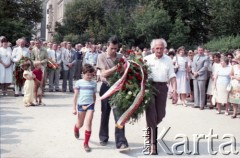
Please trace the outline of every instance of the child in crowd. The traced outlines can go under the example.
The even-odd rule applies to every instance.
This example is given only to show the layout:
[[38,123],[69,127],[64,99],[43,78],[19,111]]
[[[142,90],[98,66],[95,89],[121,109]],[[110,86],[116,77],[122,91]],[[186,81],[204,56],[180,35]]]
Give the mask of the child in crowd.
[[96,97],[96,89],[97,85],[96,82],[92,81],[93,78],[95,74],[95,70],[93,66],[89,64],[85,64],[83,67],[83,79],[78,80],[75,85],[74,90],[74,96],[73,103],[74,101],[73,109],[73,113],[75,116],[78,112],[78,117],[77,122],[74,127],[74,134],[76,138],[79,138],[79,130],[83,125],[85,119],[86,127],[85,133],[84,148],[86,152],[92,151],[88,144],[91,134],[91,129],[93,116],[95,103]]
[[35,80],[34,93],[35,97],[35,101],[37,105],[45,105],[42,101],[42,81],[43,73],[40,66],[41,66],[38,62],[37,64],[36,62],[35,67],[33,71],[33,73],[36,77]]
[[33,104],[34,96],[34,80],[36,76],[34,75],[30,69],[30,63],[27,61],[25,61],[22,65],[21,63],[21,67],[24,71],[23,76],[26,80],[24,84],[24,96],[23,101],[26,107],[33,106],[35,106],[35,104]]

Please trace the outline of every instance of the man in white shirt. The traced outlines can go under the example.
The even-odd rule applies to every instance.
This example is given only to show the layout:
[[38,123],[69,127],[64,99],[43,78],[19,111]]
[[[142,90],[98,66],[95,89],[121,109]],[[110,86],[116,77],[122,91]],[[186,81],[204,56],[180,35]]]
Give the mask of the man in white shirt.
[[87,52],[86,51],[85,58],[85,62],[86,64],[90,64],[94,66],[96,66],[98,56],[98,52],[96,50],[96,45],[92,45],[91,50]]
[[18,40],[19,46],[14,48],[12,54],[12,58],[11,56],[13,63],[14,61],[14,68],[13,68],[15,75],[15,97],[19,97],[17,96],[22,95],[23,97],[23,91],[24,79],[22,78],[23,74],[23,71],[17,63],[23,58],[21,57],[28,57],[30,60],[30,53],[29,49],[25,47],[26,42],[24,38],[22,38]]
[[48,45],[47,52],[48,52],[48,56],[50,56],[52,49],[53,45],[54,44],[50,42],[46,45]]
[[150,67],[151,73],[149,76],[153,81],[153,86],[159,91],[154,95],[152,96],[150,104],[152,104],[147,107],[146,112],[146,116],[147,126],[150,131],[151,135],[149,136],[151,137],[150,142],[151,143],[150,150],[150,154],[155,155],[157,155],[157,126],[162,120],[165,116],[166,112],[165,111],[166,106],[168,89],[167,85],[168,81],[170,81],[172,85],[173,91],[173,99],[177,100],[176,86],[177,88],[176,81],[176,76],[174,72],[174,69],[173,64],[171,58],[164,54],[164,49],[166,48],[167,44],[165,40],[163,39],[154,39],[151,43],[151,47],[153,51],[153,54],[149,55],[144,58],[147,62],[148,66]]
[[49,58],[52,63],[53,65],[54,63],[54,67],[52,67],[49,71],[49,92],[53,92],[53,88],[55,87],[55,91],[58,92],[60,91],[59,86],[59,81],[61,68],[62,58],[62,54],[60,50],[58,50],[58,46],[55,42],[52,46],[52,50],[50,51],[49,52]]

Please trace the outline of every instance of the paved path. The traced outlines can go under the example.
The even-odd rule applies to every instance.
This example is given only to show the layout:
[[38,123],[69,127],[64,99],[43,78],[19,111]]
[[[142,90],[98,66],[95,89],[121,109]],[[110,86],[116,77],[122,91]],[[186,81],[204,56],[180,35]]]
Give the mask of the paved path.
[[[147,156],[142,153],[144,139],[143,138],[145,123],[145,119],[143,116],[135,125],[129,124],[126,125],[126,134],[131,150],[125,153],[121,153],[115,149],[114,138],[114,123],[112,113],[110,120],[110,135],[109,144],[104,147],[99,145],[98,135],[100,120],[100,101],[97,102],[93,123],[93,133],[90,141],[90,145],[93,149],[91,153],[87,153],[82,149],[84,129],[81,129],[80,140],[76,140],[73,135],[73,126],[77,118],[71,114],[72,110],[72,101],[73,93],[59,93],[46,93],[43,100],[48,106],[42,106],[25,108],[22,103],[22,97],[0,97],[0,114],[1,158],[19,157],[26,158],[101,158],[122,158],[137,157],[141,158],[146,157],[179,157],[175,155],[170,156],[159,149],[159,156]],[[214,133],[218,135],[220,139],[215,139],[213,144],[214,150],[218,149],[219,145],[231,139],[222,139],[224,134],[232,134],[236,139],[237,150],[240,150],[240,118],[233,120],[228,116],[215,114],[215,110],[207,110],[202,111],[190,107],[176,106],[170,104],[169,101],[167,108],[167,114],[165,119],[159,126],[159,135],[164,128],[172,127],[163,139],[170,148],[174,145],[173,144],[184,140],[182,138],[174,139],[177,134],[185,135],[189,140],[190,151],[194,148],[194,134],[208,134],[212,128]],[[183,157],[226,157],[219,153],[217,156],[212,156],[208,153],[207,146],[207,140],[200,140],[199,147],[199,151],[200,155],[191,155],[183,154]],[[240,157],[240,152],[237,156],[231,153],[229,157]],[[180,152],[181,146],[178,150]]]

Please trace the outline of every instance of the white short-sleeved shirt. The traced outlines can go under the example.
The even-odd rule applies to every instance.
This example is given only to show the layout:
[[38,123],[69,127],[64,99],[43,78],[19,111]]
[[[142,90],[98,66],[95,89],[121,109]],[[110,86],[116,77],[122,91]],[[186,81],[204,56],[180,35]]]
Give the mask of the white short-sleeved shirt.
[[186,71],[186,64],[188,61],[187,57],[183,56],[183,57],[179,55],[176,56],[178,57],[174,57],[173,62],[175,62],[179,65],[179,69],[177,70],[182,71]]
[[78,98],[77,102],[79,106],[80,105],[90,104],[94,103],[94,97],[93,97],[96,92],[97,87],[97,83],[93,81],[89,81],[82,79],[79,80],[75,83],[75,87],[74,88],[78,90],[79,90]]
[[175,71],[174,73],[174,68],[172,59],[168,56],[164,54],[163,55],[162,57],[158,59],[155,55],[156,54],[152,54],[145,57],[144,58],[147,62],[147,64],[149,67],[151,71],[151,75],[150,73],[149,78],[152,78],[154,82],[168,82],[169,80],[170,79],[176,76]]

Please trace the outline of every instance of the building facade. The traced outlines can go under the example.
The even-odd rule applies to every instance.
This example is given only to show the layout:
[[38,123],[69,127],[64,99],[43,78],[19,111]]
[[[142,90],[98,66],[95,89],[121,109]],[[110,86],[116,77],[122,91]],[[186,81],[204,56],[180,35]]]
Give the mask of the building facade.
[[35,38],[39,38],[45,40],[46,36],[45,38],[46,34],[46,10],[47,0],[44,0],[42,4],[43,11],[42,14],[43,17],[40,23],[37,23],[35,27],[36,31],[36,35],[35,33],[32,38],[35,39]]
[[47,1],[46,10],[46,41],[52,41],[53,39],[53,34],[54,36],[56,22],[62,23],[64,15],[65,7],[66,4],[71,2],[73,0],[49,0]]

